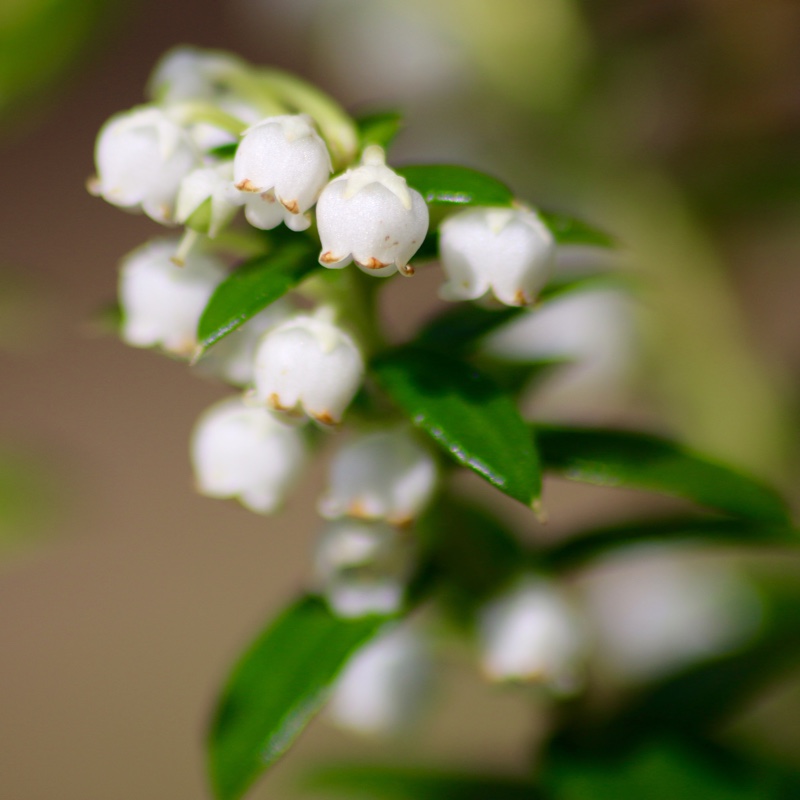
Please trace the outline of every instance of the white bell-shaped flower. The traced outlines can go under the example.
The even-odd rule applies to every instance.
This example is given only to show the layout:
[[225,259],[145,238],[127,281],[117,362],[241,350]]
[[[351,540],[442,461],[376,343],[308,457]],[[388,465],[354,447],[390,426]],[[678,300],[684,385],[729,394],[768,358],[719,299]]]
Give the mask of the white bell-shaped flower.
[[232,398],[217,404],[206,411],[199,420],[194,430],[191,443],[191,455],[198,491],[207,496],[219,498],[237,498],[246,507],[259,513],[270,513],[276,509],[301,473],[306,460],[306,450],[301,432],[274,419],[265,409],[249,407],[239,398]]
[[191,170],[200,165],[199,155],[188,134],[163,111],[155,107],[141,107],[114,116],[105,123],[99,133],[95,150],[96,178],[90,182],[90,190],[112,204],[131,209],[141,209],[154,220],[164,224],[172,223],[176,198],[181,183]]
[[192,100],[218,100],[227,77],[243,71],[246,67],[240,60],[228,53],[202,49],[185,45],[170,49],[159,59],[148,80],[147,95],[157,102],[165,105]]
[[352,656],[335,682],[327,710],[328,719],[338,727],[366,736],[386,736],[403,731],[417,720],[428,695],[431,679],[431,659],[428,644],[419,632],[407,624],[381,633]]
[[196,333],[199,319],[214,290],[225,278],[227,273],[223,264],[213,256],[195,251],[190,252],[181,268],[172,261],[179,247],[179,239],[158,239],[143,245],[126,256],[121,265],[119,288],[119,299],[123,315],[122,338],[129,344],[139,347],[161,346],[173,354],[188,357],[195,352],[197,344]]
[[351,618],[372,614],[388,614],[396,612],[402,605],[410,562],[410,545],[398,530],[384,523],[345,519],[329,523],[322,532],[315,554],[314,573],[318,588],[334,612],[341,617]]
[[527,576],[521,579],[508,590],[491,601],[480,612],[478,622],[482,667],[489,678],[496,681],[517,680],[541,683],[557,694],[571,694],[581,687],[583,676],[583,668],[586,655],[586,642],[582,623],[566,600],[553,585],[537,577]]
[[555,241],[550,231],[533,211],[521,209],[480,207],[464,210],[446,219],[440,227],[440,258],[447,281],[439,288],[442,299],[450,301],[474,300],[492,291],[498,300],[509,306],[520,306],[532,303],[552,272],[555,262]]
[[257,401],[276,411],[298,416],[303,412],[323,425],[334,425],[339,423],[345,410],[360,386],[364,371],[364,362],[360,351],[350,335],[334,324],[318,317],[296,315],[269,332],[262,338],[256,351],[254,371],[254,395]]
[[189,173],[182,181],[178,192],[175,214],[176,221],[213,238],[229,223],[243,203],[242,195],[233,187],[233,165],[228,161],[213,167],[198,168]]
[[348,170],[327,185],[320,196],[316,210],[317,222],[321,243],[320,264],[330,268],[341,268],[353,261],[364,271],[377,276],[387,276],[399,270],[406,275],[414,274],[408,262],[422,244],[428,229],[429,217],[427,206],[420,193],[409,187],[404,178],[385,165],[385,154],[381,148],[375,145],[366,148],[360,166]]
[[256,349],[263,335],[292,316],[292,308],[288,301],[279,299],[268,306],[237,329],[230,333],[208,350],[196,365],[197,370],[218,378],[236,387],[245,387],[251,385],[254,379],[254,366]]
[[249,222],[262,229],[271,229],[283,221],[293,230],[301,230],[308,227],[310,221],[305,214],[315,203],[332,170],[330,158],[326,145],[314,128],[310,117],[306,115],[287,115],[266,118],[245,130],[234,160],[234,181],[237,189],[253,196],[247,200],[246,215]]
[[328,492],[320,499],[319,510],[324,517],[335,518],[345,515],[366,519],[384,519],[393,524],[402,525],[412,521],[429,501],[436,487],[437,477],[436,462],[427,450],[420,445],[406,428],[375,432],[361,436],[338,451],[331,465]]

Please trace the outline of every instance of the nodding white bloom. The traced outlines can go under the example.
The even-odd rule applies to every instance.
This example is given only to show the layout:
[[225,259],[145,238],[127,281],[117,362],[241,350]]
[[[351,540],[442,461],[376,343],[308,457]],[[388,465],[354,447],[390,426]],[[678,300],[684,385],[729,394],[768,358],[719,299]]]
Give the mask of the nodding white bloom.
[[491,290],[499,301],[511,307],[531,304],[551,273],[555,262],[555,241],[549,230],[533,211],[508,208],[471,208],[455,214],[444,221],[440,228],[440,258],[447,280],[440,289],[442,299],[450,301],[474,300],[483,296]]
[[254,377],[254,365],[256,349],[264,334],[289,318],[293,314],[291,305],[285,299],[278,299],[213,346],[196,365],[200,371],[214,376],[236,387],[244,387],[252,384]]
[[418,717],[428,693],[431,680],[431,663],[428,645],[420,633],[407,624],[380,634],[356,652],[346,664],[342,673],[336,680],[327,710],[328,717],[336,726],[359,734],[380,736],[393,734],[409,727]]
[[408,543],[397,529],[382,523],[346,519],[330,523],[323,529],[315,555],[314,572],[318,586],[334,613],[342,617],[352,618],[372,614],[388,614],[399,610],[402,604],[411,555]]
[[233,164],[229,161],[213,167],[198,168],[192,171],[182,180],[178,194],[175,215],[176,221],[213,238],[233,217],[242,205],[242,197],[233,185]]
[[296,315],[269,332],[262,338],[256,351],[254,371],[254,397],[272,410],[298,416],[303,412],[323,425],[339,424],[345,410],[360,386],[364,371],[364,362],[360,351],[350,335],[332,323],[317,317]]
[[247,129],[243,134],[234,159],[234,181],[237,189],[252,196],[247,202],[246,215],[249,222],[262,229],[271,229],[283,221],[293,230],[304,230],[311,222],[305,213],[314,205],[332,170],[331,162],[326,145],[314,128],[311,118],[306,115],[285,115],[266,118]]
[[324,189],[317,204],[316,215],[322,250],[319,260],[324,267],[341,268],[353,261],[364,271],[377,276],[386,276],[398,271],[410,275],[414,271],[407,263],[421,245],[428,230],[429,216],[427,207],[420,193],[409,187],[404,178],[385,165],[385,152],[378,146],[368,146],[364,152],[361,165],[332,180]]
[[95,150],[96,178],[90,182],[90,190],[114,205],[132,209],[140,209],[154,220],[164,224],[172,223],[176,197],[181,183],[191,170],[200,165],[199,155],[188,134],[163,111],[155,107],[142,107],[115,115],[104,124],[99,133]]
[[583,578],[581,585],[588,621],[594,631],[599,661],[606,673],[628,681],[652,680],[699,660],[712,657],[741,645],[756,631],[761,621],[762,610],[757,593],[733,571],[717,563],[705,563],[686,553],[680,553],[664,546],[642,546],[620,555],[600,569],[592,571]]
[[179,246],[179,239],[158,239],[141,246],[126,256],[121,265],[119,288],[119,299],[123,315],[122,338],[129,344],[139,347],[151,347],[157,345],[174,354],[187,357],[193,354],[197,345],[196,332],[200,317],[215,288],[226,276],[227,272],[223,264],[211,255],[193,251],[186,257],[184,266],[178,267],[173,261]]
[[299,476],[306,461],[306,449],[301,432],[274,419],[265,409],[249,407],[238,397],[214,405],[201,416],[194,430],[191,445],[191,455],[198,491],[207,496],[219,498],[237,498],[246,507],[259,513],[270,513],[278,507],[289,489]]
[[401,525],[412,521],[425,506],[435,490],[437,477],[436,462],[427,450],[418,443],[407,429],[399,428],[394,430],[376,432],[361,436],[338,451],[330,467],[330,487],[319,503],[319,511],[326,518],[336,518],[345,515],[367,519],[384,519],[393,524]]
[[541,683],[557,694],[570,694],[580,688],[586,647],[583,626],[571,607],[555,587],[542,579],[527,575],[483,608],[479,614],[478,627],[480,641],[482,667],[491,680],[519,680]]
[[190,100],[218,100],[222,90],[221,84],[228,77],[246,69],[245,65],[233,55],[219,51],[213,51],[187,46],[178,46],[165,53],[157,63],[148,80],[147,95],[157,102],[167,105]]

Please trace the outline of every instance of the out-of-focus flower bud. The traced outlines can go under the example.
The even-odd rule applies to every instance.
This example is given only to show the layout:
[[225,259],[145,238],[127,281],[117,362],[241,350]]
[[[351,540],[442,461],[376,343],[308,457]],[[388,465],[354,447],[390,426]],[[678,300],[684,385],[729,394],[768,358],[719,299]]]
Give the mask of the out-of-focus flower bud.
[[301,431],[276,421],[265,409],[249,407],[238,397],[221,402],[207,410],[198,421],[191,441],[191,454],[198,491],[207,496],[221,498],[237,498],[246,507],[259,513],[270,513],[279,506],[287,492],[299,476],[305,463],[306,451]]
[[381,148],[373,145],[365,149],[361,166],[353,168],[331,181],[320,194],[316,212],[321,245],[320,263],[325,267],[341,268],[353,261],[364,271],[377,276],[387,276],[399,270],[405,274],[414,274],[408,262],[421,245],[428,230],[429,216],[427,207],[421,195],[409,187],[404,178],[385,165],[385,154]]
[[336,518],[345,515],[366,519],[384,519],[393,524],[400,525],[411,522],[429,501],[436,487],[437,473],[435,460],[412,436],[406,428],[381,431],[362,436],[341,449],[334,458],[330,471],[330,487],[319,503],[319,513],[328,518]]
[[195,169],[186,176],[181,183],[177,198],[175,217],[177,222],[213,238],[228,224],[243,203],[242,197],[233,185],[233,168],[231,162],[224,162],[218,166]]
[[334,685],[328,708],[328,717],[338,727],[368,736],[390,735],[408,728],[418,717],[428,694],[431,676],[430,656],[426,642],[416,630],[406,625],[380,634],[358,651],[348,662]]
[[447,301],[473,300],[481,297],[491,290],[499,301],[510,306],[520,306],[532,303],[554,268],[555,244],[552,234],[535,213],[529,210],[502,208],[471,208],[450,216],[440,227],[440,250],[441,262],[447,281],[440,289],[440,296]]
[[496,681],[515,680],[540,683],[555,693],[565,695],[574,693],[582,684],[586,642],[582,624],[572,608],[554,586],[542,579],[527,575],[505,592],[491,601],[481,611],[478,620],[482,667],[489,678]]
[[104,124],[99,133],[95,150],[96,178],[90,182],[90,190],[115,205],[131,209],[140,209],[155,221],[165,224],[172,223],[176,198],[181,182],[200,162],[199,155],[187,133],[163,111],[154,107],[142,107],[115,115]]
[[188,46],[178,46],[165,53],[157,63],[150,76],[146,93],[155,101],[164,105],[194,100],[218,100],[222,91],[221,87],[229,76],[246,69],[246,65],[233,55],[224,52],[207,50]]
[[410,546],[398,530],[384,523],[370,523],[348,519],[329,523],[323,530],[315,555],[315,576],[321,591],[334,613],[342,617],[352,618],[373,614],[389,614],[399,610],[402,604],[410,561]]
[[227,276],[224,265],[209,254],[193,252],[186,258],[184,266],[178,267],[172,260],[179,246],[178,240],[160,239],[149,242],[127,255],[121,264],[119,296],[123,316],[122,337],[128,344],[139,347],[149,347],[160,345],[169,352],[186,357],[193,355],[197,345],[196,332],[200,317],[215,288]]
[[234,180],[237,190],[254,195],[247,203],[247,218],[256,228],[271,229],[284,220],[292,230],[302,230],[311,224],[305,214],[315,203],[332,170],[330,159],[325,143],[315,130],[310,117],[303,115],[285,115],[264,119],[246,130],[238,147],[234,162]]
[[323,425],[334,425],[339,423],[345,410],[360,386],[364,371],[364,362],[360,351],[349,334],[330,322],[304,315],[297,315],[266,334],[258,345],[254,366],[255,398],[270,409],[296,416],[303,412]]

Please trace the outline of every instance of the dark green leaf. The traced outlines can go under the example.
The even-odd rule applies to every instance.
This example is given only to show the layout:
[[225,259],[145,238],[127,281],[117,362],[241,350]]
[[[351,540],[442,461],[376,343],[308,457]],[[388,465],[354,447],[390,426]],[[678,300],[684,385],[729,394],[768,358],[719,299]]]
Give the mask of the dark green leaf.
[[561,245],[578,245],[611,248],[616,246],[615,240],[608,234],[578,219],[563,214],[539,210],[537,213],[553,234],[557,243]]
[[561,570],[576,568],[600,556],[628,546],[647,543],[694,543],[752,545],[785,545],[795,547],[800,544],[800,536],[796,530],[788,526],[744,519],[731,519],[687,517],[651,521],[631,522],[583,531],[545,550],[541,555],[543,565],[550,569]]
[[453,774],[423,769],[382,766],[337,765],[318,769],[302,782],[305,789],[346,798],[385,798],[389,800],[542,800],[543,796],[532,782],[524,779],[487,775]]
[[538,425],[536,429],[536,440],[542,455],[544,469],[558,473],[569,479],[599,485],[651,490],[681,497],[728,514],[748,519],[781,524],[790,522],[787,507],[777,493],[753,479],[695,454],[666,439],[646,434],[614,430]]
[[402,115],[394,110],[363,115],[355,120],[358,131],[362,149],[372,144],[378,145],[386,149],[393,141],[403,126]]
[[397,172],[404,177],[410,186],[418,191],[429,204],[452,206],[484,205],[491,206],[509,206],[514,199],[513,192],[504,184],[497,179],[471,168],[455,165],[420,165],[397,168]]
[[208,151],[208,155],[220,159],[233,159],[238,148],[238,142],[232,142],[214,147]]
[[297,736],[324,703],[326,692],[349,656],[375,633],[386,618],[369,617],[357,620],[344,620],[334,617],[319,599],[305,596],[290,607],[257,638],[235,667],[223,692],[212,723],[209,740],[209,768],[215,796],[219,800],[239,800],[254,781],[289,748]]
[[374,361],[372,368],[379,383],[417,426],[424,430],[459,463],[471,469],[502,491],[526,504],[531,504],[541,493],[541,477],[536,449],[513,400],[480,372],[461,361],[418,348],[410,347],[390,351]]
[[200,348],[204,351],[233,331],[264,308],[293,288],[317,266],[311,241],[303,236],[296,235],[267,254],[253,258],[241,266],[217,287],[201,317],[198,327],[198,339]]

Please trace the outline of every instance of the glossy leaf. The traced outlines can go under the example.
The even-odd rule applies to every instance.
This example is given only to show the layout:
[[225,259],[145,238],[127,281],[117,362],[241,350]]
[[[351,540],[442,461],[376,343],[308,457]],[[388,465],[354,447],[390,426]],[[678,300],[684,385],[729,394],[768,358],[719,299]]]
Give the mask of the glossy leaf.
[[323,704],[329,687],[346,661],[356,649],[374,635],[386,618],[372,617],[355,620],[343,620],[333,616],[320,599],[305,597],[296,602],[266,628],[245,653],[234,669],[222,694],[211,728],[209,740],[209,768],[215,796],[219,800],[239,800],[255,780],[284,753]]
[[420,769],[385,766],[337,765],[318,769],[303,781],[304,788],[336,797],[371,800],[542,800],[543,796],[532,782],[524,779],[487,775],[456,774]]
[[578,568],[591,560],[623,548],[640,544],[674,544],[697,543],[747,545],[762,546],[767,545],[797,547],[800,543],[800,534],[790,526],[743,519],[684,517],[652,521],[632,522],[581,531],[568,539],[557,543],[540,554],[542,565],[552,570],[562,570]]
[[579,219],[564,214],[539,210],[537,213],[553,234],[557,243],[561,245],[578,245],[611,248],[616,245],[615,240],[607,233]]
[[394,111],[385,111],[364,115],[355,120],[358,131],[362,149],[372,144],[379,145],[386,150],[403,127],[403,119],[401,113]]
[[646,434],[616,430],[540,425],[536,427],[536,440],[542,456],[544,469],[560,474],[568,479],[599,485],[650,490],[684,498],[732,516],[780,524],[790,522],[787,507],[777,493],[753,479],[689,451],[669,440]]
[[509,206],[515,198],[511,189],[497,179],[479,171],[459,165],[419,165],[397,168],[397,172],[404,177],[410,186],[418,191],[428,204],[462,207],[473,205]]
[[528,505],[541,495],[541,477],[537,452],[513,400],[483,374],[465,363],[435,352],[412,347],[388,351],[373,362],[372,369],[377,381],[405,412],[414,424],[424,430],[459,463],[471,469],[503,492]]
[[284,241],[272,251],[265,255],[255,257],[241,266],[217,287],[201,317],[198,327],[198,339],[201,349],[205,351],[294,287],[317,266],[313,246],[310,240],[295,234],[290,241]]

